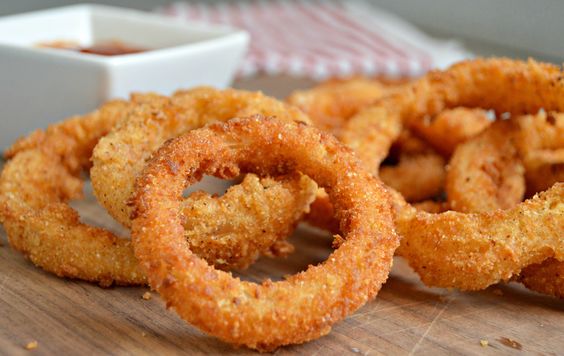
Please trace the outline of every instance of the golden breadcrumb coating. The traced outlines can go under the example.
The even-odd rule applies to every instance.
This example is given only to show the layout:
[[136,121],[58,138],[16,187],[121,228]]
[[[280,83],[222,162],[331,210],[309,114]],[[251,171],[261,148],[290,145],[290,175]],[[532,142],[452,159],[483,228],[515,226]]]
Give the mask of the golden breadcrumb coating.
[[400,192],[408,202],[416,202],[435,197],[439,195],[443,190],[445,179],[445,160],[439,155],[432,153],[427,154],[407,155],[401,155],[398,164],[394,166],[382,166],[379,172],[379,176],[385,184]]
[[287,102],[299,108],[303,111],[311,118],[313,125],[338,137],[340,136],[341,128],[348,119],[383,96],[400,89],[404,83],[403,81],[389,82],[373,79],[355,77],[350,79],[338,80],[332,79],[328,81],[324,82],[313,88],[305,90],[296,90],[287,98]]
[[[564,115],[541,113],[537,115],[518,116],[509,120],[495,122],[481,134],[458,147],[450,162],[446,188],[449,204],[453,210],[467,212],[484,212],[512,208],[522,201],[525,190],[525,177],[539,177],[534,184],[538,187],[540,179],[544,184],[544,191],[555,183],[563,180],[551,174],[558,165],[553,162],[540,166],[539,162],[547,162],[539,156],[540,151],[546,156],[551,156],[552,151],[564,148],[564,132],[558,132],[558,119],[564,124]],[[564,298],[564,276],[558,272],[564,270],[564,262],[550,259],[539,264],[525,268],[517,279],[522,281],[526,286],[539,292]],[[527,162],[527,167],[523,167],[523,162]],[[552,115],[553,120],[546,119]],[[547,173],[542,177],[538,175],[543,173]]]
[[[183,133],[216,121],[224,121],[240,115],[261,114],[276,116],[280,120],[309,122],[309,118],[297,109],[260,93],[229,89],[221,90],[205,87],[201,87],[190,90],[179,91],[169,97],[154,94],[133,96],[134,107],[96,146],[92,155],[93,166],[91,170],[91,176],[94,193],[100,202],[116,220],[129,228],[131,209],[127,203],[133,191],[135,179],[144,167],[146,161],[162,143]],[[183,210],[187,240],[191,241],[194,252],[221,269],[246,268],[261,255],[281,255],[292,251],[292,246],[284,241],[292,232],[304,213],[308,212],[317,190],[315,183],[304,176],[293,175],[291,180],[287,177],[277,184],[271,180],[260,180],[256,177],[244,179],[242,184],[231,189],[218,200],[203,193],[190,196]],[[201,219],[205,216],[215,216],[215,219]]]
[[481,213],[464,213],[449,211],[439,214],[431,214],[413,209],[399,203],[396,224],[398,232],[402,237],[401,245],[397,252],[408,260],[410,265],[421,277],[424,283],[430,286],[458,288],[464,290],[479,290],[501,281],[506,281],[520,273],[522,269],[532,264],[541,263],[550,257],[560,261],[564,261],[564,245],[562,239],[564,228],[564,183],[556,183],[552,188],[508,210],[498,210]]
[[91,170],[91,176],[94,193],[100,202],[114,218],[125,226],[129,228],[131,209],[127,206],[127,202],[132,193],[135,179],[152,153],[166,141],[190,130],[204,126],[215,121],[224,121],[236,117],[257,114],[271,115],[283,120],[309,122],[309,118],[299,110],[259,92],[250,92],[232,89],[220,90],[204,87],[175,92],[170,98],[154,94],[133,96],[134,107],[115,128],[97,144],[92,155],[93,166]]
[[[118,237],[106,230],[83,224],[77,212],[68,205],[68,201],[82,197],[82,173],[90,167],[90,157],[95,144],[119,122],[135,112],[145,109],[148,103],[166,99],[153,94],[136,94],[129,102],[121,101],[110,102],[91,114],[72,118],[33,133],[15,143],[7,152],[8,160],[0,178],[0,220],[7,232],[11,245],[29,257],[33,263],[59,276],[87,280],[106,286],[113,284],[145,284],[145,275],[138,268],[129,240]],[[223,269],[248,267],[260,254],[275,256],[291,252],[292,248],[282,241],[291,233],[303,213],[307,212],[317,190],[315,183],[306,177],[295,174],[290,177],[268,178],[249,177],[219,198],[212,198],[201,192],[186,200],[185,218],[187,223],[186,237],[193,240],[197,253]],[[195,224],[196,217],[209,219],[209,224]],[[153,110],[153,115],[162,116],[161,111]],[[298,119],[304,115],[293,109]]]
[[[307,125],[256,116],[245,119],[236,119],[191,131],[164,145],[149,162],[136,184],[137,188],[133,200],[135,208],[132,231],[135,252],[148,274],[150,284],[181,317],[205,332],[233,344],[269,351],[283,345],[307,342],[328,333],[332,325],[375,297],[388,275],[398,238],[394,230],[388,195],[379,180],[365,171],[349,150],[333,137]],[[185,186],[194,182],[196,177],[203,174],[216,174],[223,171],[227,179],[243,172],[253,172],[260,175],[277,175],[298,171],[309,176],[329,193],[345,240],[323,263],[278,282],[266,281],[260,284],[242,281],[214,268],[192,253],[183,236],[183,227],[178,209]]]
[[107,230],[83,224],[77,212],[68,205],[68,200],[82,198],[81,171],[89,166],[90,152],[100,137],[107,133],[128,107],[127,102],[115,101],[105,105],[97,111],[82,117],[76,117],[51,126],[44,131],[40,130],[17,142],[8,152],[10,159],[5,165],[0,178],[0,221],[6,230],[11,246],[25,255],[36,265],[61,277],[77,278],[98,283],[104,287],[113,284],[146,284],[145,274],[140,271],[129,240],[119,238]]
[[525,189],[525,169],[515,144],[515,134],[516,128],[513,120],[503,120],[494,123],[478,136],[458,146],[449,162],[445,189],[450,207],[454,210],[462,212],[483,212],[511,208],[523,200]]
[[472,109],[461,107],[452,109],[445,110],[433,117],[430,116],[417,123],[417,133],[437,151],[447,158],[452,154],[457,146],[483,131],[487,127],[493,122],[488,117],[487,112],[481,109]]

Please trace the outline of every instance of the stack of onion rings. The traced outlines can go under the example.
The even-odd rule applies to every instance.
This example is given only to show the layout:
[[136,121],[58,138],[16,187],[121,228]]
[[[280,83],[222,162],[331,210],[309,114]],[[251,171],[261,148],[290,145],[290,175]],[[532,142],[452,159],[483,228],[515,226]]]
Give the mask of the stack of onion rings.
[[[309,122],[309,118],[295,108],[259,93],[229,89],[223,90],[203,87],[176,93],[170,97],[155,95],[138,95],[134,98],[136,106],[109,134],[100,139],[92,155],[93,166],[90,172],[94,193],[100,202],[117,221],[129,228],[131,209],[126,203],[134,191],[134,182],[150,155],[166,141],[190,130],[198,128],[215,121],[225,121],[234,117],[256,114],[271,115],[285,121]],[[246,268],[262,254],[279,255],[292,250],[292,246],[283,242],[291,233],[304,213],[308,211],[317,189],[315,183],[304,176],[295,175],[291,178],[285,178],[277,184],[271,180],[259,180],[255,177],[250,177],[232,188],[218,200],[205,193],[191,196],[183,208],[187,239],[191,242],[192,250],[208,261],[223,269]],[[205,216],[214,216],[214,219],[204,219]]]
[[[379,170],[379,177],[388,185],[399,191],[409,202],[417,202],[438,196],[443,191],[445,176],[445,160],[433,147],[415,136],[408,130],[402,130],[401,122],[385,114],[381,107],[368,105],[385,96],[400,92],[409,86],[408,81],[390,82],[355,78],[348,80],[331,80],[309,90],[295,91],[287,100],[308,113],[316,126],[332,133],[352,147],[364,161],[370,160],[379,165],[389,154],[391,149],[396,152],[397,165],[386,165]],[[451,146],[462,142],[481,130],[486,126],[486,116],[483,111],[459,108],[440,113],[425,130],[426,135],[431,137],[431,142],[439,141],[438,137],[442,131],[448,129],[453,132],[449,137]],[[332,218],[330,205],[325,193],[321,189],[318,197],[311,207],[311,212],[305,218],[310,224],[334,231],[339,229]],[[357,138],[368,132],[365,142],[367,147],[357,146]],[[465,125],[460,124],[459,116],[465,116]]]
[[[513,209],[488,213],[470,214],[451,212],[436,214],[415,211],[399,203],[400,211],[397,218],[398,231],[403,238],[398,253],[407,258],[411,265],[420,275],[425,283],[430,285],[475,290],[519,274],[522,268],[534,263],[539,263],[548,258],[563,259],[560,233],[564,230],[562,186],[557,184],[547,192],[536,198],[518,205]],[[558,67],[532,61],[524,62],[501,59],[468,61],[458,64],[444,72],[433,72],[420,80],[398,98],[384,99],[376,105],[392,117],[417,131],[428,115],[433,116],[446,109],[462,106],[493,109],[498,114],[507,112],[513,115],[536,112],[541,109],[561,111],[564,107],[564,83],[561,79],[563,74]],[[366,133],[361,140],[371,133]]]
[[[397,211],[396,222],[402,241],[398,253],[406,258],[427,285],[474,290],[517,276],[523,268],[550,259],[563,260],[560,234],[564,229],[562,185],[556,184],[546,192],[509,210],[466,214],[451,211],[435,214],[418,211],[407,204],[401,194],[394,193]],[[524,62],[505,59],[481,59],[459,63],[445,71],[432,72],[400,92],[384,97],[363,111],[369,110],[375,115],[363,116],[361,120],[353,117],[345,123],[341,139],[355,149],[367,167],[373,172],[377,171],[382,161],[383,154],[397,138],[390,134],[389,140],[376,141],[371,138],[381,133],[382,122],[401,127],[410,127],[417,135],[425,136],[426,121],[444,111],[460,107],[492,109],[498,116],[507,113],[514,116],[529,113],[535,113],[541,109],[560,111],[564,108],[564,87],[563,74],[558,67],[533,61]],[[428,203],[422,208],[441,212],[449,207]],[[326,216],[322,223],[330,229],[336,226]],[[330,217],[330,208],[317,202]]]
[[[564,148],[564,115],[543,112],[537,115],[530,115],[497,122],[480,135],[458,147],[450,162],[446,189],[450,207],[454,210],[468,212],[485,212],[512,208],[522,201],[526,184],[527,170],[524,166],[534,171],[538,166],[538,150],[550,148],[556,150]],[[517,278],[528,287],[539,292],[564,298],[564,263],[550,257],[543,262],[523,269]],[[548,187],[559,181],[556,177],[547,175],[544,180]]]
[[[0,177],[0,221],[8,233],[10,244],[37,265],[56,275],[96,282],[103,286],[150,284],[180,316],[202,330],[230,343],[266,351],[285,345],[305,342],[328,333],[333,324],[375,297],[388,276],[394,252],[405,257],[426,285],[478,291],[501,281],[517,280],[534,291],[564,298],[564,113],[564,74],[556,65],[501,59],[480,59],[459,63],[444,71],[435,71],[413,82],[397,84],[365,79],[327,82],[312,90],[296,92],[288,99],[312,116],[312,121],[300,110],[257,93],[203,88],[177,92],[169,98],[154,94],[134,94],[129,101],[111,101],[93,113],[67,120],[18,141],[5,153],[8,161]],[[221,269],[246,268],[261,255],[282,256],[293,250],[285,239],[307,211],[306,221],[335,233],[334,249],[327,261],[276,283],[269,280],[259,284],[240,281]],[[117,237],[109,231],[84,224],[67,202],[82,196],[82,174],[90,170],[96,197],[115,219],[132,230],[132,240]],[[184,189],[207,175],[230,179],[246,175],[220,198],[200,191],[183,198]]]
[[[158,105],[168,99],[150,94],[133,96],[130,102],[120,101],[110,102],[94,113],[70,119],[51,126],[45,131],[40,130],[17,142],[6,152],[7,162],[0,178],[0,219],[7,232],[11,245],[29,257],[33,263],[59,276],[87,280],[106,286],[113,284],[145,284],[145,276],[138,268],[129,240],[120,238],[106,230],[80,223],[79,214],[66,203],[82,196],[81,172],[90,169],[90,157],[95,145],[116,126],[123,127],[129,118],[147,112],[158,117],[163,117],[164,107]],[[307,209],[316,192],[316,185],[304,176],[295,175],[287,177],[255,179],[248,177],[239,185],[233,187],[217,200],[200,194],[188,199],[184,210],[190,212],[186,217],[187,224],[194,218],[211,221],[207,224],[193,225],[185,233],[192,241],[195,249],[211,262],[223,268],[245,267],[257,258],[259,254],[277,255],[288,251],[288,247],[280,244],[283,232],[289,233]],[[263,98],[265,107],[279,109],[281,114],[285,105],[260,94],[237,93],[258,100]],[[245,233],[238,235],[224,229],[235,225],[235,221]],[[287,108],[297,119],[304,118],[295,109]],[[209,89],[199,89],[195,92],[209,92]],[[222,93],[215,91],[216,97]]]

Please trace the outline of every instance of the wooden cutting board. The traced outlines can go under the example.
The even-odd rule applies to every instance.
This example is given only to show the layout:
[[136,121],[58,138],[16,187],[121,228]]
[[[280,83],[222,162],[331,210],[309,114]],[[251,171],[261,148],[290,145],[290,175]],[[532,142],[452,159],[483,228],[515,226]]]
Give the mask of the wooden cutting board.
[[[498,285],[481,292],[468,293],[423,287],[417,277],[401,259],[397,258],[391,276],[376,299],[336,325],[329,335],[309,343],[280,349],[277,354],[386,354],[513,354],[517,353],[557,355],[564,353],[564,302],[533,293],[516,284]],[[148,288],[115,287],[104,289],[92,284],[58,278],[34,266],[9,247],[2,230],[0,253],[0,354],[13,355],[32,353],[37,354],[174,354],[178,353],[201,354],[252,353],[243,349],[236,350],[212,337],[206,336],[177,317],[173,311],[167,311],[158,295],[153,292],[150,301],[141,298]],[[331,237],[303,226],[292,238],[297,251],[287,259],[262,259],[248,270],[238,274],[245,279],[259,281],[267,277],[275,279],[305,269],[307,265],[322,261],[330,252]],[[89,193],[87,199],[72,204],[80,211],[84,221],[117,231],[121,230]],[[32,341],[38,341],[38,347],[32,351],[25,350],[23,346]],[[487,341],[487,346],[481,346],[480,341]]]
[[[564,302],[530,292],[516,283],[493,286],[486,291],[469,293],[425,287],[403,260],[397,258],[389,279],[376,299],[336,325],[329,335],[309,343],[280,349],[276,354],[339,355],[348,354],[393,355],[414,354],[418,355],[475,354],[533,354],[564,355]],[[156,292],[149,301],[141,298],[148,288],[117,287],[106,289],[84,282],[60,279],[34,266],[9,247],[4,231],[0,228],[0,351],[2,355],[36,354],[77,355],[108,354],[253,354],[250,350],[236,349],[200,332],[183,321],[172,311],[167,311]],[[291,239],[297,251],[286,259],[263,259],[238,275],[244,279],[259,281],[268,277],[275,279],[297,272],[323,260],[330,252],[331,236],[301,227]],[[308,87],[312,82],[281,78],[259,77],[249,81],[237,83],[239,87],[255,90],[260,89],[271,95],[284,98],[292,89]],[[72,204],[79,210],[84,221],[120,232],[120,228],[95,201],[90,194],[85,200]],[[37,349],[26,351],[24,345],[37,340]]]

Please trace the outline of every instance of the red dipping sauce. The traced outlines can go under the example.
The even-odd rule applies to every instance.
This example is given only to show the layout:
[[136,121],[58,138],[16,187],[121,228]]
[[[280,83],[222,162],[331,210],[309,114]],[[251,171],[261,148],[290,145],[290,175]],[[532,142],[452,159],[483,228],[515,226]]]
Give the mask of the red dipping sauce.
[[105,56],[111,56],[132,54],[144,52],[148,51],[148,49],[138,47],[125,44],[120,41],[115,40],[113,41],[107,41],[98,43],[91,46],[80,46],[73,42],[67,41],[57,41],[38,44],[39,47],[43,47],[52,48],[75,51],[77,52]]

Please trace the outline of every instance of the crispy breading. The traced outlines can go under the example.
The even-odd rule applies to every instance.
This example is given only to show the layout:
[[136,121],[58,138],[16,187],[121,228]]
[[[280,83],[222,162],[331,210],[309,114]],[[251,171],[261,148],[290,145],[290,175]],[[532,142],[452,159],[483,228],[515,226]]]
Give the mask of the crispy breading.
[[[398,244],[398,237],[394,230],[389,198],[379,180],[365,171],[349,150],[330,135],[306,125],[257,116],[249,118],[232,120],[191,131],[163,145],[148,163],[137,183],[133,200],[135,208],[132,235],[135,252],[148,274],[150,284],[180,316],[203,331],[233,344],[269,351],[283,345],[301,343],[328,334],[332,325],[375,297],[391,268],[393,253]],[[260,284],[242,281],[212,267],[191,252],[183,237],[181,221],[176,213],[184,187],[194,181],[194,176],[213,174],[219,170],[233,177],[242,172],[275,175],[298,171],[309,176],[328,192],[343,230],[344,242],[323,263],[278,282],[266,281]],[[174,171],[168,169],[172,165],[179,168]]]
[[[81,117],[75,117],[51,126],[45,130],[39,130],[20,140],[7,152],[8,161],[0,177],[0,220],[7,232],[11,245],[29,257],[33,263],[59,276],[82,279],[106,286],[113,284],[143,284],[146,280],[144,275],[138,268],[129,240],[121,238],[106,230],[83,224],[77,212],[68,205],[68,201],[82,197],[82,173],[90,168],[90,157],[95,144],[116,125],[125,125],[124,121],[133,113],[149,109],[152,116],[163,117],[163,113],[155,103],[166,102],[165,98],[152,94],[137,94],[129,102],[119,101],[110,102],[94,112]],[[262,254],[271,256],[291,251],[291,247],[284,246],[282,241],[291,233],[302,215],[306,212],[317,191],[316,184],[305,176],[294,175],[286,177],[266,178],[246,177],[242,183],[231,188],[222,196],[216,199],[201,193],[187,198],[184,218],[187,222],[186,237],[193,240],[195,248],[203,257],[225,269],[246,267]],[[263,105],[277,103],[281,114],[285,105],[266,98]],[[123,173],[130,163],[127,159],[123,166],[115,165],[111,167]],[[209,224],[194,224],[196,217],[209,219]],[[297,119],[303,116],[297,109],[289,109],[288,116],[294,113]],[[120,160],[122,151],[114,150],[112,154],[115,160]],[[248,94],[251,99],[263,99],[262,94]],[[112,180],[103,180],[112,188]],[[136,137],[141,144],[143,138]]]
[[513,120],[497,121],[478,136],[458,146],[449,162],[445,188],[450,207],[454,210],[462,212],[483,212],[509,208],[513,207],[522,201],[525,193],[525,169],[515,143],[515,133],[517,129]]

